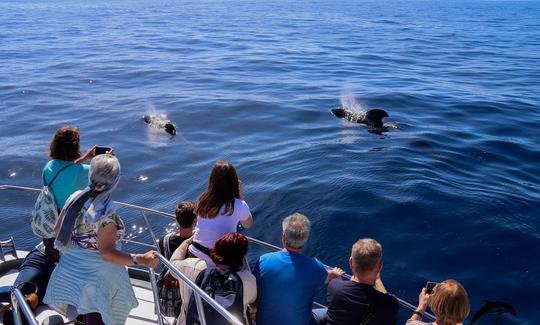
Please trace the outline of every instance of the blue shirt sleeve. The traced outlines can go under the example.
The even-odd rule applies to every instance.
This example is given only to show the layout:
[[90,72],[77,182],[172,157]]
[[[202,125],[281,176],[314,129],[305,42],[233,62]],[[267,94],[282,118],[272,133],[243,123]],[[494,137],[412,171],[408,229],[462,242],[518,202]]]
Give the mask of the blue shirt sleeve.
[[256,263],[253,269],[252,274],[254,275],[258,282],[260,275],[260,258],[259,258]]
[[90,168],[90,165],[86,164],[81,164],[80,171],[78,176],[77,185],[77,189],[83,189],[87,186],[88,186],[89,181],[88,176]]
[[319,285],[323,285],[325,282],[327,278],[328,274],[328,272],[325,267],[324,264],[317,259],[315,259],[317,268],[316,276],[317,278],[317,282],[321,284]]

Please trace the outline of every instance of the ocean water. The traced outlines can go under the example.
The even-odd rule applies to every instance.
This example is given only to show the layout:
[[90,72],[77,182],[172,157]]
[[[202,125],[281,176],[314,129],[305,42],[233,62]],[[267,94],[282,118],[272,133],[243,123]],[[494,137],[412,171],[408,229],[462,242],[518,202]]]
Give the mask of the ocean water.
[[[485,318],[482,324],[539,324],[540,264],[537,259],[540,248],[540,8],[540,1],[281,1],[33,1],[3,0],[0,5],[0,183],[40,187],[41,170],[47,159],[48,142],[57,127],[68,124],[80,127],[83,148],[96,144],[113,146],[122,164],[122,178],[115,199],[170,212],[178,200],[195,199],[204,189],[212,164],[219,159],[229,159],[237,168],[256,223],[245,234],[279,245],[281,219],[292,212],[302,212],[311,219],[313,229],[307,252],[329,264],[346,268],[351,245],[361,237],[376,237],[384,247],[383,281],[389,291],[415,304],[421,287],[429,280],[459,279],[470,293],[473,314],[487,299],[510,302],[519,315]],[[0,239],[13,235],[21,248],[30,248],[35,243],[28,222],[35,195],[0,190]],[[341,103],[355,103],[364,109],[381,108],[388,112],[389,131],[375,134],[365,126],[341,121],[328,111]],[[178,135],[173,138],[149,128],[140,118],[146,113],[165,114],[178,126]],[[131,238],[149,241],[140,215],[125,212],[124,217],[132,230]],[[167,220],[153,220],[154,232],[163,232],[168,226]],[[410,313],[402,309],[400,321],[406,320]]]

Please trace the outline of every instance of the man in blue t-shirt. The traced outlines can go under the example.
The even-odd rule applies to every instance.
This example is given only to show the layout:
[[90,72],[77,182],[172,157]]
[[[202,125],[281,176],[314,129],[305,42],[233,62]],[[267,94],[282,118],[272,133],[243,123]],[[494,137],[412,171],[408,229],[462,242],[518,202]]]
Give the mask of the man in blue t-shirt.
[[258,299],[256,320],[258,325],[279,325],[283,324],[306,325],[314,324],[315,320],[312,311],[313,299],[318,289],[326,283],[335,278],[343,275],[344,271],[338,268],[327,270],[323,264],[316,259],[303,255],[301,252],[308,239],[310,231],[310,221],[303,215],[296,213],[284,219],[282,224],[283,230],[282,237],[283,251],[262,255],[257,262],[253,272],[257,280]]

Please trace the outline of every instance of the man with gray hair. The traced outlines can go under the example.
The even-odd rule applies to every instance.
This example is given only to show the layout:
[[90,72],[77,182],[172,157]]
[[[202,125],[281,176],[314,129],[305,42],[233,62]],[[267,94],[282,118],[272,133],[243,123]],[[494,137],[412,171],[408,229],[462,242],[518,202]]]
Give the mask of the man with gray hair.
[[383,265],[382,256],[382,245],[374,239],[366,238],[358,240],[353,246],[349,262],[353,275],[350,281],[345,281],[338,279],[330,281],[328,288],[328,298],[327,325],[366,324],[389,325],[395,324],[399,307],[397,299],[387,293],[380,276]]
[[258,297],[257,325],[291,324],[300,325],[310,325],[316,322],[312,313],[312,305],[315,294],[320,287],[331,280],[344,274],[343,270],[336,268],[327,271],[324,265],[315,258],[308,257],[301,253],[308,240],[311,228],[310,222],[306,216],[298,213],[294,213],[283,220],[282,243],[283,247],[282,251],[261,255],[254,269],[254,274],[257,279]]

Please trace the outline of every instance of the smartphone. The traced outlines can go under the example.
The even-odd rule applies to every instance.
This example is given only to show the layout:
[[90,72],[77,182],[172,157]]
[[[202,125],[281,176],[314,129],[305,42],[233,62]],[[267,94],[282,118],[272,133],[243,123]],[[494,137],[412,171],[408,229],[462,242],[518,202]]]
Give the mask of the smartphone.
[[428,294],[432,294],[433,292],[434,287],[439,283],[435,282],[428,281],[426,285],[426,293]]
[[95,155],[105,154],[106,153],[112,150],[112,148],[110,147],[105,147],[97,146],[95,149]]

